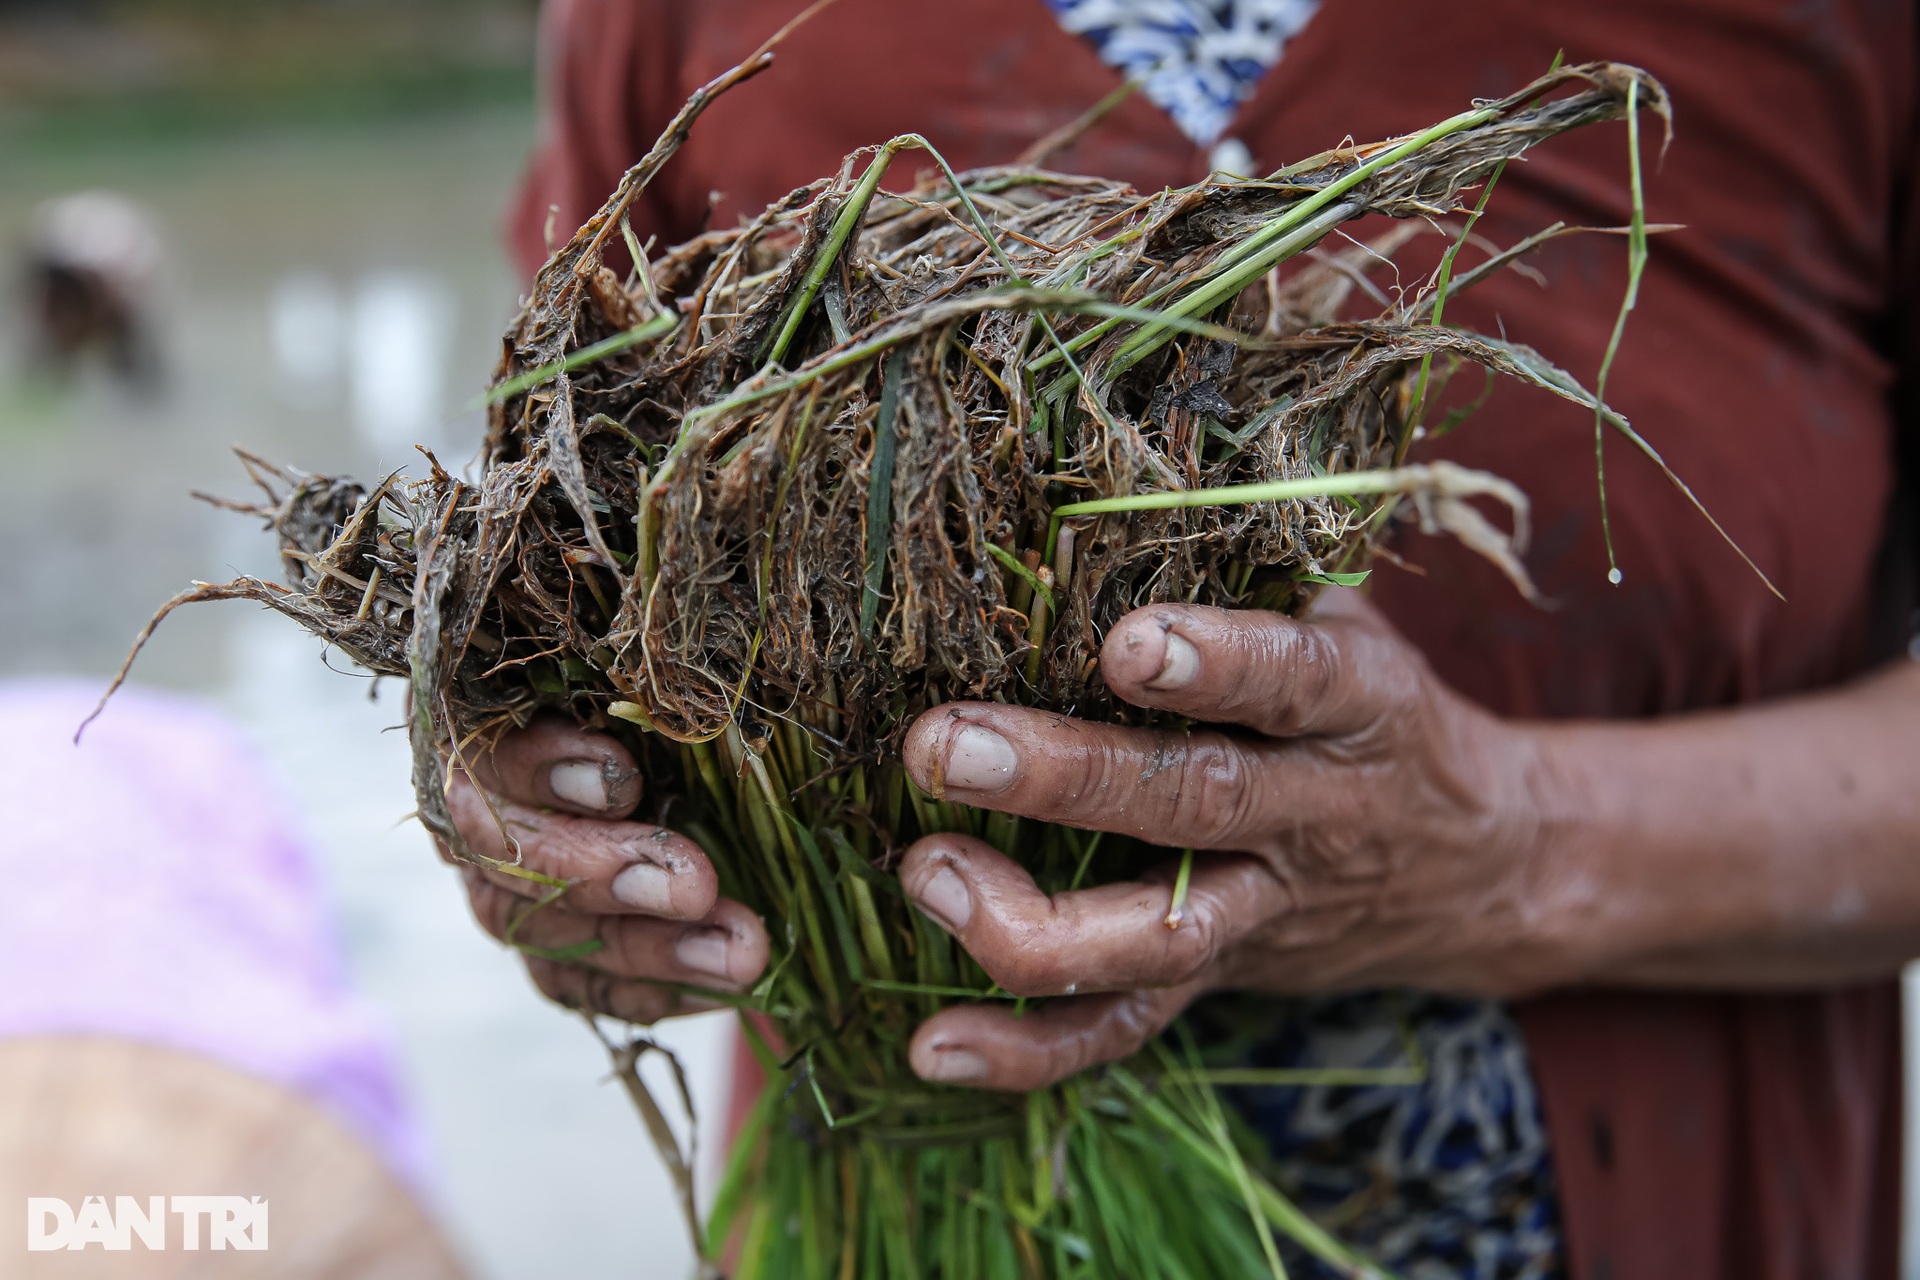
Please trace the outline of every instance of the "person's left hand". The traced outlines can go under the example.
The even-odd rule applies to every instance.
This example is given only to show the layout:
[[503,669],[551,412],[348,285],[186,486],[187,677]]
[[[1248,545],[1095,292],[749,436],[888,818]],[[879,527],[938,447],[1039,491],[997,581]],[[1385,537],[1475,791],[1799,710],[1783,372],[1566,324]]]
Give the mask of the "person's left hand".
[[928,793],[962,803],[1199,850],[1180,926],[1168,927],[1177,859],[1143,880],[1047,896],[1019,865],[978,839],[945,834],[916,841],[900,868],[909,895],[966,947],[1000,986],[1016,995],[1060,997],[1017,1018],[1004,1005],[949,1008],[924,1023],[912,1041],[912,1064],[924,1079],[1024,1091],[1136,1051],[1202,992],[1227,987],[1287,992],[1402,984],[1463,993],[1510,994],[1570,976],[1577,962],[1551,928],[1550,899],[1579,900],[1578,877],[1559,884],[1537,852],[1565,793],[1536,730],[1498,720],[1444,687],[1417,654],[1354,591],[1329,590],[1307,622],[1271,614],[1176,606],[1142,608],[1114,626],[1100,658],[1107,687],[1126,702],[1249,733],[1154,731],[1078,721],[1044,711],[990,703],[941,705],[918,719],[904,746],[907,770]]

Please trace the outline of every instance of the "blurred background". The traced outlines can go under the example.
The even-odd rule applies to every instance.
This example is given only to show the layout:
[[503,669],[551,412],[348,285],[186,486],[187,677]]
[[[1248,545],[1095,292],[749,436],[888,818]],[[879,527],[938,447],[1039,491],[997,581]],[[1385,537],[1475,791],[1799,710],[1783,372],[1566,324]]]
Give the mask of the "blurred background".
[[[0,677],[66,673],[104,682],[153,608],[190,580],[279,571],[258,523],[190,500],[190,490],[251,497],[231,445],[306,469],[368,477],[420,465],[419,444],[455,468],[472,460],[482,420],[476,406],[519,286],[500,246],[500,218],[532,139],[535,0],[0,0],[0,634]],[[288,623],[237,603],[177,613],[144,653],[137,679],[210,699],[249,730],[301,805],[354,977],[394,1031],[407,1089],[426,1124],[433,1163],[433,1211],[476,1276],[684,1276],[691,1258],[661,1169],[587,1030],[537,998],[515,961],[472,925],[456,882],[413,821],[397,687],[327,667],[315,643]],[[725,1077],[725,1022],[709,1015],[662,1030],[694,1078],[709,1184]],[[1907,1276],[1920,1280],[1920,1254],[1909,1244]]]
[[[280,571],[260,523],[192,501],[190,490],[252,497],[231,445],[306,469],[367,477],[420,466],[419,443],[456,468],[473,457],[482,421],[476,407],[519,286],[500,246],[499,221],[533,135],[534,0],[6,0],[0,3],[0,647],[0,677],[69,672],[105,683],[151,610],[191,580]],[[327,667],[310,637],[249,605],[208,605],[177,613],[144,653],[136,680],[206,697],[237,719],[268,754],[304,813],[355,980],[395,1033],[407,1089],[429,1130],[437,1216],[477,1276],[684,1276],[691,1257],[662,1171],[599,1046],[577,1020],[539,1000],[514,959],[472,925],[459,884],[413,821],[398,687]],[[696,1082],[696,1103],[711,1118],[725,1091],[724,1023],[707,1017],[665,1030]],[[50,306],[72,356],[35,333]],[[119,297],[92,296],[86,282],[103,276]]]

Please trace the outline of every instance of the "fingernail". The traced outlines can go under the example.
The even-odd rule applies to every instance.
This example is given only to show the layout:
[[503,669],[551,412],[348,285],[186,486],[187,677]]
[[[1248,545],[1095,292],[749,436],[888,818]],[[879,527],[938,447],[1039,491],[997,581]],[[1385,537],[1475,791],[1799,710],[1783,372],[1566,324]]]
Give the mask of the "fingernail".
[[1190,686],[1197,677],[1199,670],[1199,657],[1195,646],[1177,634],[1170,631],[1165,634],[1165,650],[1161,669],[1157,675],[1147,683],[1147,687],[1160,690],[1179,690]]
[[962,724],[950,739],[944,779],[947,786],[973,791],[992,792],[1002,790],[1013,781],[1018,759],[1010,743],[996,732],[975,724]]
[[986,1080],[991,1074],[991,1065],[983,1055],[964,1047],[936,1045],[920,1056],[924,1060],[915,1064],[922,1078],[933,1081],[949,1083],[972,1083]]
[[950,933],[959,933],[970,921],[972,906],[971,896],[964,883],[952,869],[942,865],[921,887],[915,895],[917,903]]
[[724,980],[731,980],[728,966],[729,956],[729,935],[722,930],[700,928],[685,931],[675,945],[675,961],[684,969]]
[[615,876],[610,885],[611,894],[617,901],[640,910],[656,914],[672,914],[671,877],[667,870],[651,862],[637,862],[625,868]]
[[589,760],[568,760],[556,763],[548,770],[548,789],[556,799],[581,808],[604,811],[610,805],[604,770],[600,762]]

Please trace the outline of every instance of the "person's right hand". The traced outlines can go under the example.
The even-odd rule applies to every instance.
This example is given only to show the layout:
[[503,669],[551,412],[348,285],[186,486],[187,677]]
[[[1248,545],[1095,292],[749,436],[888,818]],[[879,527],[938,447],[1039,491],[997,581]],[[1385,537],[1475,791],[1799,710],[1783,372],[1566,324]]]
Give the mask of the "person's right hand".
[[571,884],[566,893],[547,907],[532,909],[551,889],[538,881],[460,863],[476,918],[495,937],[545,951],[577,954],[599,941],[598,949],[566,961],[522,953],[532,979],[545,995],[565,1005],[638,1023],[715,1006],[661,982],[732,991],[755,981],[768,963],[769,939],[763,921],[743,904],[717,897],[717,875],[694,841],[665,829],[626,820],[642,798],[642,780],[631,754],[617,740],[555,720],[543,720],[503,738],[492,752],[470,760],[472,779],[456,774],[447,797],[455,826],[474,853]]

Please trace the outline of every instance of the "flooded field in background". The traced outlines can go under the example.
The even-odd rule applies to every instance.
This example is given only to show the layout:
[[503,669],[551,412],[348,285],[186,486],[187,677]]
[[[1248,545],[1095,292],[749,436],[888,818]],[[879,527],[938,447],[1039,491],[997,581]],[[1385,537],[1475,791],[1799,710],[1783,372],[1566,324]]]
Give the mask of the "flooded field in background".
[[[254,520],[193,501],[191,491],[252,497],[232,445],[302,468],[371,477],[421,466],[419,443],[457,469],[477,448],[481,418],[474,406],[515,303],[516,279],[499,245],[500,216],[531,141],[531,107],[400,121],[117,145],[110,136],[51,153],[7,158],[0,194],[0,278],[13,285],[13,260],[45,198],[106,188],[148,210],[165,251],[154,300],[161,379],[153,395],[136,394],[94,370],[63,386],[26,367],[19,312],[9,291],[0,330],[0,677],[71,672],[105,680],[152,609],[193,579],[280,573],[272,544]],[[503,1280],[686,1275],[691,1258],[664,1173],[586,1027],[538,998],[513,959],[471,924],[459,885],[414,822],[396,685],[328,669],[311,637],[247,604],[185,609],[160,630],[136,670],[137,680],[203,695],[243,722],[273,759],[306,813],[358,986],[386,1012],[437,1157],[441,1220],[479,1276]],[[703,1114],[719,1116],[724,1094],[725,1024],[709,1016],[664,1033],[686,1060]]]

